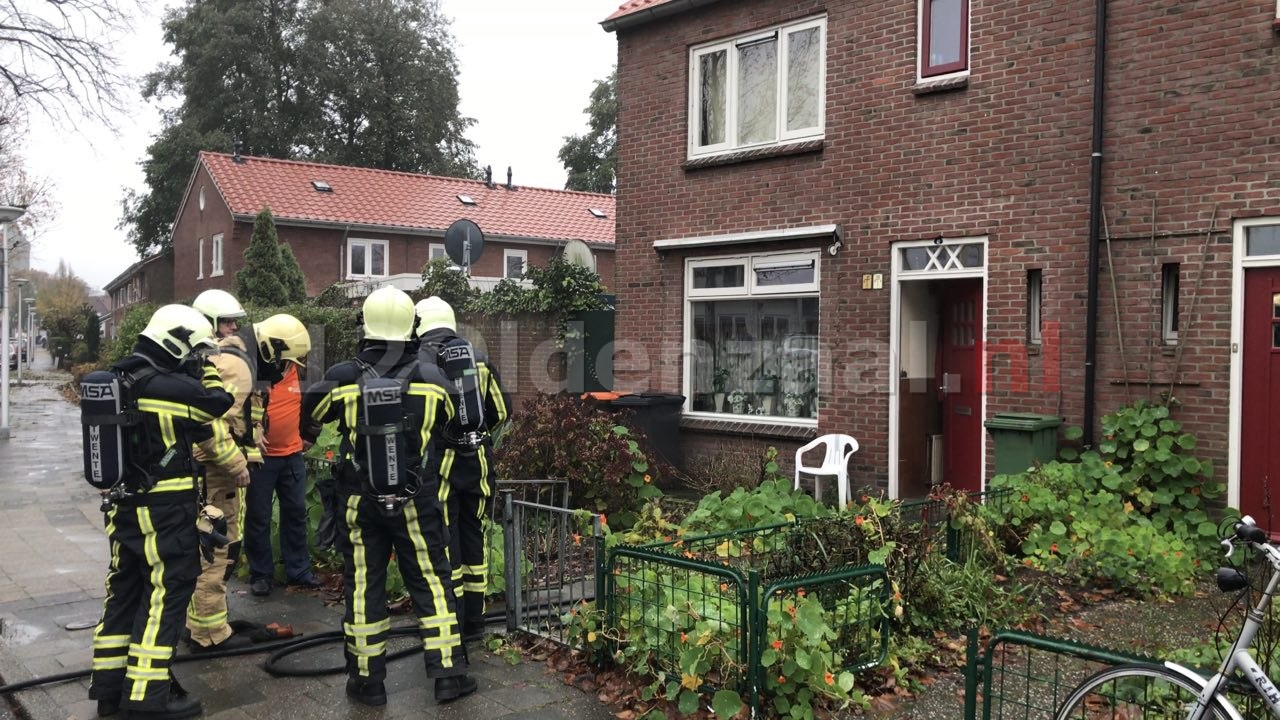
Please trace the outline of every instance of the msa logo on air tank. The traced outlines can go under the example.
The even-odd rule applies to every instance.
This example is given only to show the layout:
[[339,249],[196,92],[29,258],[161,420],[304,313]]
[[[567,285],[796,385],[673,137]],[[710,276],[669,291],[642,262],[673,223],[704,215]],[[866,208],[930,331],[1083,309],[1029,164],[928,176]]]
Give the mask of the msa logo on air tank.
[[364,393],[364,399],[367,404],[372,405],[378,405],[399,404],[401,401],[401,387],[395,387],[373,388],[367,388]]
[[115,385],[108,383],[83,383],[81,386],[81,394],[82,398],[93,400],[116,400]]

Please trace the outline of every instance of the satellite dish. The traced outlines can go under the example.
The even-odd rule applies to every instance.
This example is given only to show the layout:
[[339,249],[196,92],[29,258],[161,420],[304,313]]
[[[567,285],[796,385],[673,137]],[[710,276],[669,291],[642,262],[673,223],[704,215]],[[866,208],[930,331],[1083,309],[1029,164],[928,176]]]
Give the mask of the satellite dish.
[[568,263],[584,267],[594,272],[596,271],[596,263],[595,258],[589,247],[581,240],[574,239],[568,241],[563,248],[562,253],[563,257]]
[[452,223],[447,229],[444,236],[444,244],[446,253],[453,262],[469,273],[469,268],[481,255],[484,245],[484,236],[477,224],[470,220],[460,219]]

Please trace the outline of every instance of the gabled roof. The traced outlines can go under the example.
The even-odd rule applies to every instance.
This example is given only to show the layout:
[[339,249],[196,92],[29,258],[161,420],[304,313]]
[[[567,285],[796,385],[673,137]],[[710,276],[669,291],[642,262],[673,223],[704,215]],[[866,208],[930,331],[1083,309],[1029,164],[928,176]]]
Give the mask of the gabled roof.
[[103,289],[105,293],[110,293],[124,284],[138,273],[145,266],[159,260],[172,254],[172,249],[169,248],[152,254],[132,264],[105,285]]
[[[395,231],[442,232],[461,217],[474,221],[488,237],[551,240],[579,239],[589,243],[613,245],[616,200],[612,195],[516,186],[511,191],[497,181],[492,188],[480,181],[363,168],[245,156],[238,159],[223,153],[201,152],[199,157],[232,213],[240,219],[250,219],[268,206],[277,222],[379,228]],[[458,196],[470,198],[475,204],[465,204]],[[591,210],[602,211],[602,218]]]
[[636,26],[655,20],[716,2],[718,0],[627,0],[612,14],[601,23],[602,27],[609,32]]

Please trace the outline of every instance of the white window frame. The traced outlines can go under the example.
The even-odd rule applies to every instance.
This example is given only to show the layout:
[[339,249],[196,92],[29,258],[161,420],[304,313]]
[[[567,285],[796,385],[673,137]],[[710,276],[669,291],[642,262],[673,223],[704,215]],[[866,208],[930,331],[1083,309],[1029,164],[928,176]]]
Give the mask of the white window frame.
[[444,243],[429,243],[429,262],[438,259],[443,259],[450,260],[447,253]]
[[[827,42],[826,17],[822,16],[781,25],[691,48],[689,58],[688,157],[692,159],[730,153],[745,149],[780,145],[823,138],[825,133],[825,95]],[[775,34],[778,42],[777,65],[777,97],[776,120],[777,137],[773,140],[749,144],[738,144],[736,139],[737,127],[738,46],[769,38]],[[819,28],[819,56],[817,86],[817,127],[789,131],[786,127],[787,89],[786,84],[789,34],[813,27]],[[721,51],[726,53],[726,84],[725,141],[714,145],[698,146],[700,131],[701,84],[698,79],[701,57]]]
[[198,238],[198,266],[196,279],[204,279],[204,264],[205,238]]
[[[682,391],[686,398],[683,412],[691,416],[730,420],[736,422],[816,426],[818,418],[792,418],[777,414],[756,417],[692,410],[694,357],[691,334],[693,325],[693,305],[698,302],[721,300],[738,300],[816,297],[821,304],[821,249],[805,252],[782,252],[688,258],[685,262],[684,276],[683,363]],[[755,269],[772,266],[809,261],[813,262],[814,274],[813,282],[780,286],[758,286],[755,281]],[[720,267],[741,264],[745,273],[743,286],[730,288],[693,288],[694,270],[699,267]]]
[[216,233],[211,238],[211,268],[210,277],[217,277],[224,274],[223,261],[223,245],[224,237],[223,233]]
[[1038,346],[1042,344],[1043,300],[1043,270],[1039,268],[1034,268],[1028,271],[1027,292],[1027,338],[1028,344]]
[[[517,280],[524,279],[528,269],[528,251],[525,249],[504,249],[503,254],[503,278]],[[521,276],[510,276],[508,262],[511,257],[518,257],[521,261]]]
[[[347,279],[370,278],[388,278],[390,261],[389,256],[389,242],[385,240],[354,238],[348,238],[346,253],[346,275]],[[381,273],[366,272],[359,274],[352,272],[352,257],[354,248],[358,246],[365,249],[365,260],[366,270],[370,270],[372,263],[372,248],[376,245],[381,245],[383,249],[384,267]]]

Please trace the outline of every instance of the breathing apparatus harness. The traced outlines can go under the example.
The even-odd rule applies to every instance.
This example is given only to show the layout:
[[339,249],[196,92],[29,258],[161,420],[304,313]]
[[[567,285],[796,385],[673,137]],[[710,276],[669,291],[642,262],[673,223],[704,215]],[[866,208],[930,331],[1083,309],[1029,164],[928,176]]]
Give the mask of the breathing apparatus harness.
[[383,516],[397,516],[405,503],[415,497],[421,488],[420,482],[428,461],[427,448],[423,448],[421,459],[416,468],[412,466],[408,433],[413,431],[415,416],[404,408],[403,399],[417,363],[407,362],[391,377],[382,377],[374,366],[358,358],[354,362],[361,372],[356,381],[358,388],[357,425],[353,428],[357,436],[348,461],[360,479],[362,491],[374,500]]

